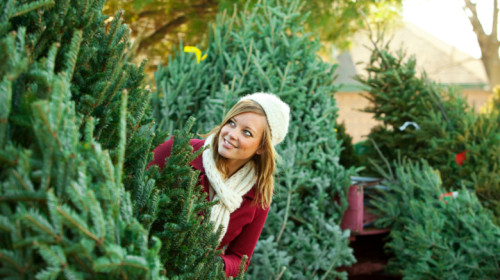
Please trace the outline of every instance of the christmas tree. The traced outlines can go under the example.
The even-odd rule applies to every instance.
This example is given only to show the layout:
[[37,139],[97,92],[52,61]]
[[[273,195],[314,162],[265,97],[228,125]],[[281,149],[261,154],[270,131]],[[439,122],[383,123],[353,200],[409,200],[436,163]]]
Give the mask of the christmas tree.
[[[364,111],[374,114],[374,118],[382,123],[373,128],[368,136],[369,140],[362,144],[366,158],[373,160],[380,166],[385,166],[383,161],[380,157],[380,153],[391,162],[402,155],[410,159],[417,160],[422,156],[419,152],[429,148],[429,140],[417,136],[422,127],[422,121],[429,117],[429,111],[435,110],[438,106],[433,101],[441,98],[442,90],[439,86],[428,79],[424,74],[419,78],[416,68],[416,57],[407,58],[405,53],[401,50],[395,53],[389,50],[388,45],[383,46],[374,45],[369,64],[365,67],[368,73],[367,77],[358,78],[367,88],[368,92],[365,96],[371,103]],[[368,168],[369,172],[377,173],[370,164]],[[376,147],[371,143],[375,142]]]
[[121,132],[115,141],[117,147],[113,156],[94,139],[94,119],[90,116],[84,124],[72,100],[71,82],[82,42],[82,29],[75,28],[57,40],[43,36],[43,27],[58,15],[50,7],[55,5],[53,1],[41,1],[23,5],[10,1],[0,6],[3,14],[1,26],[0,45],[2,50],[1,77],[2,118],[1,161],[1,255],[1,274],[5,277],[24,279],[54,279],[60,277],[76,279],[89,278],[132,278],[155,279],[161,278],[161,264],[158,256],[159,242],[150,246],[148,239],[148,233],[134,217],[130,195],[124,190],[121,177],[124,160],[126,119],[128,97],[125,93],[118,98],[117,130]]
[[201,153],[202,149],[194,153],[189,141],[193,136],[189,131],[194,121],[191,117],[186,124],[185,130],[175,133],[175,139],[171,154],[166,160],[162,172],[159,174],[157,165],[151,165],[147,173],[153,172],[149,176],[156,178],[156,182],[150,180],[139,186],[138,197],[136,207],[144,218],[154,218],[150,228],[150,234],[159,238],[163,244],[160,252],[160,256],[168,277],[172,279],[223,279],[225,275],[222,262],[218,256],[219,235],[213,232],[213,224],[204,222],[201,213],[207,213],[212,203],[206,202],[206,195],[197,184],[199,172],[194,170],[189,164]]
[[368,76],[360,79],[368,89],[367,97],[372,104],[364,111],[372,113],[381,124],[371,130],[367,141],[360,145],[365,154],[376,165],[368,165],[368,172],[377,173],[373,166],[383,167],[387,170],[393,168],[386,165],[402,157],[414,160],[424,159],[441,173],[444,187],[451,190],[458,188],[463,184],[468,188],[475,189],[483,204],[494,211],[496,216],[500,218],[500,129],[498,125],[498,114],[493,111],[485,114],[475,114],[456,88],[445,88],[428,79],[424,72],[419,76],[416,70],[416,61],[414,57],[406,58],[405,53],[401,51],[394,53],[386,46],[374,46],[370,62],[367,67]]
[[346,190],[350,182],[349,177],[352,173],[339,164],[339,157],[342,149],[341,142],[336,139],[335,129],[337,110],[333,96],[337,89],[333,84],[335,66],[323,62],[316,54],[320,46],[319,42],[303,31],[306,15],[301,13],[301,1],[267,1],[229,16],[224,13],[219,15],[216,24],[211,28],[208,50],[198,50],[191,46],[185,48],[181,45],[179,50],[166,66],[160,67],[155,76],[158,93],[153,102],[155,117],[166,131],[182,128],[189,115],[198,118],[193,130],[200,133],[206,133],[219,123],[225,113],[242,96],[259,91],[275,93],[291,107],[290,130],[284,142],[276,148],[282,159],[278,162],[275,198],[271,206],[267,221],[246,275],[250,279],[276,278],[287,279],[346,279],[346,274],[337,271],[338,267],[353,264],[354,258],[348,244],[349,231],[341,231],[338,225],[347,206]]
[[402,275],[404,279],[498,279],[500,275],[500,227],[494,223],[490,212],[484,209],[473,191],[461,188],[449,193],[442,185],[441,179],[438,171],[434,169],[425,161],[417,162],[404,161],[403,163],[395,163],[394,177],[387,177],[383,184],[387,187],[387,191],[377,198],[374,204],[382,218],[376,221],[380,227],[390,227],[391,230],[386,248],[392,256],[386,269],[394,273]]
[[[185,141],[178,141],[173,150],[186,160],[170,164],[160,173],[156,167],[145,170],[153,148],[166,138],[165,133],[159,133],[152,118],[149,91],[145,89],[143,68],[128,63],[128,28],[122,24],[120,12],[111,19],[101,13],[103,1],[40,1],[31,2],[3,1],[0,5],[0,101],[2,108],[0,126],[0,260],[0,276],[7,278],[45,279],[66,278],[113,279],[117,278],[154,279],[172,278],[213,279],[223,275],[222,266],[213,260],[218,253],[214,247],[216,236],[208,224],[203,224],[198,213],[209,210],[210,204],[202,200],[192,179],[196,175],[186,164],[194,156]],[[186,240],[178,236],[200,236]],[[179,134],[179,139],[185,138],[186,130]],[[174,169],[183,171],[173,175]],[[184,211],[192,206],[193,212]],[[170,185],[174,177],[178,180]]]

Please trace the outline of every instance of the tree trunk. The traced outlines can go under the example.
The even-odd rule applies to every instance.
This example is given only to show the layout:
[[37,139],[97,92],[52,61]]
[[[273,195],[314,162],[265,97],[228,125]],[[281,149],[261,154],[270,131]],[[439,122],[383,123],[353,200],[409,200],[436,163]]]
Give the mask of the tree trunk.
[[491,88],[492,90],[495,86],[500,85],[500,59],[498,53],[499,48],[498,47],[495,49],[493,49],[488,52],[490,53],[482,52],[482,61],[486,71],[489,81],[490,90]]
[[479,20],[475,3],[470,0],[464,0],[465,4],[464,10],[469,11],[469,20],[477,37],[482,56],[482,62],[489,80],[489,85],[491,89],[500,84],[500,60],[499,53],[500,43],[497,36],[498,30],[498,15],[499,11],[498,6],[498,0],[493,0],[493,11],[492,30],[491,34],[486,34]]

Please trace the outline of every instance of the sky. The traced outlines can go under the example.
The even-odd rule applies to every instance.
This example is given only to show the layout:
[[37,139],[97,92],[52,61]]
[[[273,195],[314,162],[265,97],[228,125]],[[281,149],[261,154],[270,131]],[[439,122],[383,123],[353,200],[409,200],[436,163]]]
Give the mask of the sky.
[[[462,8],[464,4],[464,0],[404,0],[403,5],[403,14],[404,20],[413,24],[445,42],[450,44],[456,47],[460,50],[477,58],[481,57],[479,46],[471,25],[465,13]],[[491,10],[492,0],[478,0],[477,8],[480,19],[485,28],[485,31],[489,33],[492,28],[486,28],[491,26]]]

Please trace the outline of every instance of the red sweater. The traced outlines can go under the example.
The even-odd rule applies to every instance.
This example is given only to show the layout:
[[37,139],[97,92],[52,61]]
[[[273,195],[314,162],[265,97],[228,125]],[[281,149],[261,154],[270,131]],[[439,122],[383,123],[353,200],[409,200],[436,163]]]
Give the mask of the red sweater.
[[[227,231],[222,240],[219,249],[228,245],[221,256],[225,264],[225,272],[228,278],[230,276],[236,277],[242,256],[247,254],[248,258],[246,265],[247,268],[267,217],[269,208],[263,209],[253,203],[255,192],[255,187],[244,195],[242,204],[238,209],[231,213]],[[148,167],[152,164],[158,165],[162,170],[164,166],[165,160],[171,153],[173,138],[158,146],[154,151],[154,157],[153,161],[149,163]],[[202,185],[204,190],[207,194],[207,200],[209,199],[208,195],[209,185],[208,178],[206,177],[203,165],[202,154],[189,164],[194,168],[200,172],[198,183]],[[205,140],[193,139],[189,141],[195,152],[203,147]]]

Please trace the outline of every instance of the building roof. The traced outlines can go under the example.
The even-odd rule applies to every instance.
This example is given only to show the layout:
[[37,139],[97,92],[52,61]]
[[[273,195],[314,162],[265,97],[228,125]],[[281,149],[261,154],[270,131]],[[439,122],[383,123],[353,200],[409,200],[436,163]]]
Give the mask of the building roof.
[[[417,71],[420,73],[424,71],[430,79],[438,83],[450,85],[459,85],[465,88],[479,88],[483,89],[487,87],[488,81],[486,73],[480,59],[475,58],[459,50],[455,47],[444,42],[421,29],[409,23],[404,23],[401,27],[392,32],[388,37],[390,38],[389,49],[394,52],[402,49],[406,54],[406,60],[411,56],[415,56],[417,63]],[[336,70],[338,76],[336,83],[344,85],[341,91],[351,91],[361,89],[361,84],[353,79],[357,74],[365,78],[367,74],[365,69],[370,57],[373,46],[367,34],[359,34],[353,42],[353,46],[349,52],[342,53],[337,57],[339,66]]]

